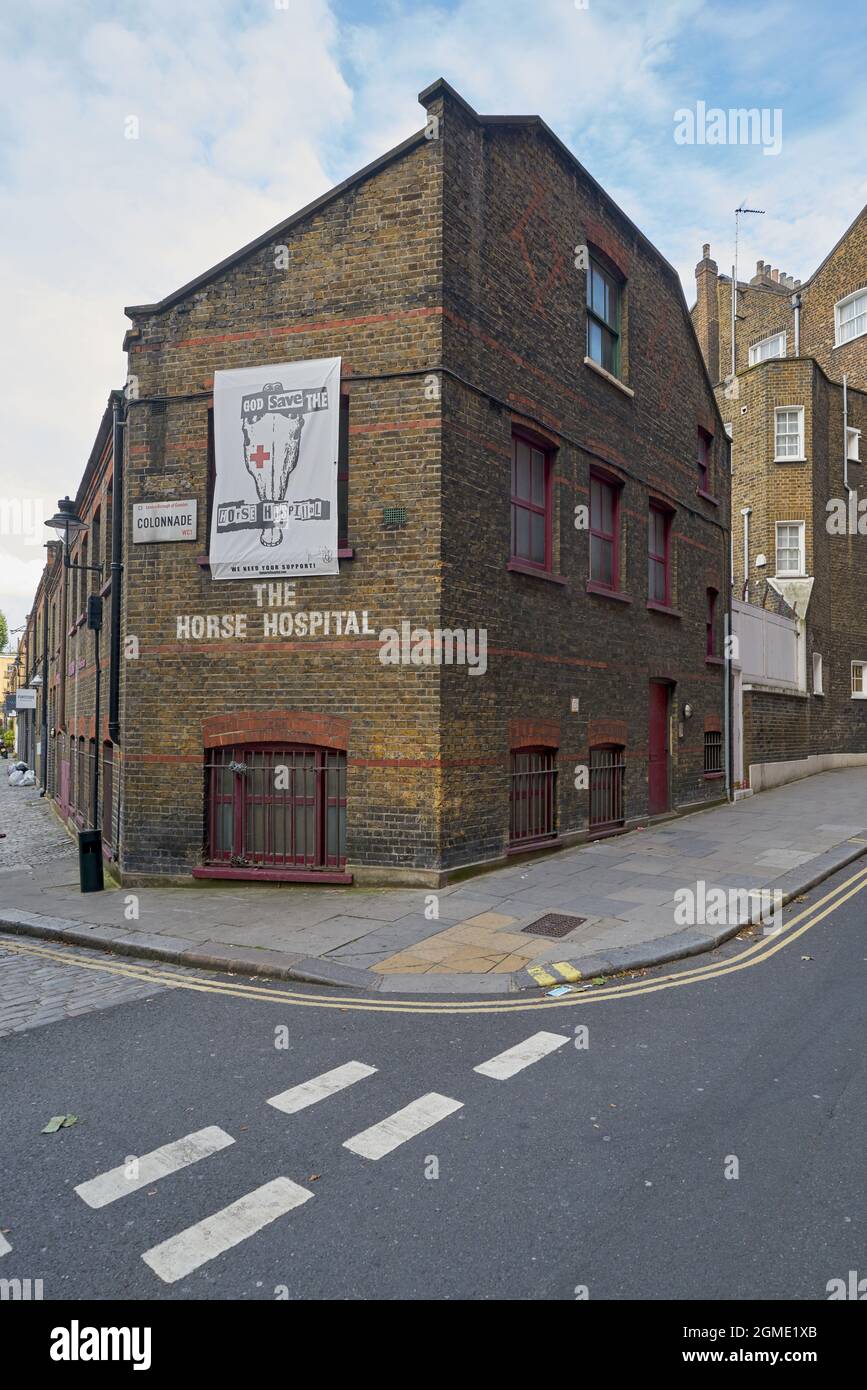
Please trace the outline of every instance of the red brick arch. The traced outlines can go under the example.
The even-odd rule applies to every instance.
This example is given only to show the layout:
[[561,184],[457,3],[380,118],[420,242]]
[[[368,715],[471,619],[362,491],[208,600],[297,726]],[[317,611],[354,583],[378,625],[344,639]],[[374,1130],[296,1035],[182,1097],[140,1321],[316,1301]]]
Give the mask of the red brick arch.
[[613,719],[593,719],[588,722],[588,747],[610,744],[623,746],[627,745],[627,725],[625,721]]
[[529,720],[513,720],[509,722],[509,746],[511,750],[527,747],[540,746],[558,749],[560,741],[560,725],[557,721]]
[[206,718],[202,725],[202,741],[205,748],[232,746],[236,744],[271,742],[308,744],[347,751],[351,720],[342,717],[307,711],[267,710],[241,710]]

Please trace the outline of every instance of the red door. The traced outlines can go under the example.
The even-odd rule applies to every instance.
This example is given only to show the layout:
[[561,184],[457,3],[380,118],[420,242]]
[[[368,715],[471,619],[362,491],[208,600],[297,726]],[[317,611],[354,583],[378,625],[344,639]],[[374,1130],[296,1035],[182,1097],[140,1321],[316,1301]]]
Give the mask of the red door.
[[655,815],[668,811],[669,805],[669,686],[657,683],[650,683],[650,694],[648,746],[649,814]]

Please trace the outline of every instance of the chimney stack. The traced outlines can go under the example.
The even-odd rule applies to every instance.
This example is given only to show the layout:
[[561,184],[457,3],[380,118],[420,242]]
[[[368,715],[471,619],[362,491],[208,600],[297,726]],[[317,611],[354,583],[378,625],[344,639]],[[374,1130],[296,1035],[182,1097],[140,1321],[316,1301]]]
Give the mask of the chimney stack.
[[712,381],[716,383],[720,378],[719,309],[718,294],[718,266],[710,256],[710,243],[703,243],[702,258],[695,268],[697,299],[694,320],[696,332],[707,369]]

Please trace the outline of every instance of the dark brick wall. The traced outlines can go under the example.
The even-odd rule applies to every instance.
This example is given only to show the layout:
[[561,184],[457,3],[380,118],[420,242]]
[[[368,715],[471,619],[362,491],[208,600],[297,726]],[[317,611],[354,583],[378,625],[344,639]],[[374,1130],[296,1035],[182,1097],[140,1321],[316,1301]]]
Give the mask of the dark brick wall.
[[[589,758],[588,723],[618,719],[626,742],[626,816],[633,822],[647,817],[647,730],[650,678],[672,681],[674,708],[688,701],[695,712],[680,739],[673,720],[672,805],[678,807],[719,799],[720,783],[704,777],[703,716],[723,714],[723,667],[705,662],[706,587],[726,591],[729,485],[722,429],[675,275],[614,207],[536,125],[481,124],[456,100],[445,99],[444,342],[447,362],[459,379],[446,379],[443,397],[443,606],[446,624],[488,628],[489,674],[479,679],[451,670],[442,677],[445,804],[444,863],[472,862],[505,851],[508,835],[509,728],[517,721],[545,720],[559,729],[558,827],[563,834],[588,830],[588,792],[574,786],[574,768]],[[555,448],[553,566],[562,583],[509,571],[511,438],[514,427],[534,429]],[[623,379],[635,395],[629,396],[585,366],[585,272],[573,267],[572,248],[581,241],[603,250],[627,274]],[[628,603],[588,593],[589,536],[574,527],[575,505],[589,503],[589,469],[602,462],[622,480],[621,583]],[[673,605],[679,618],[647,611],[647,507],[651,492],[673,503]],[[698,422],[715,434],[711,483],[719,506],[697,497],[695,455]]]

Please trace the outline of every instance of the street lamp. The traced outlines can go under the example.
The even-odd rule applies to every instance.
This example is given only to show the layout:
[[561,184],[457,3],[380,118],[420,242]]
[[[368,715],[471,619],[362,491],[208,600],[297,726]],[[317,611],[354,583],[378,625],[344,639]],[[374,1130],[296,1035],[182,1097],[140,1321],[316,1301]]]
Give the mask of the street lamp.
[[[86,627],[94,632],[95,687],[94,718],[94,760],[92,774],[92,830],[79,832],[79,863],[82,892],[103,889],[102,853],[101,832],[96,828],[99,790],[100,721],[100,670],[99,635],[102,623],[102,596],[98,593],[88,595]],[[63,561],[65,569],[96,573],[102,578],[103,568],[102,563],[84,564],[70,561],[70,534],[74,537],[88,529],[88,525],[77,513],[74,503],[68,496],[58,501],[58,512],[44,524],[60,533],[63,544]],[[92,875],[85,872],[85,853],[93,870]]]

